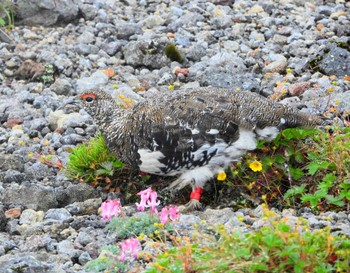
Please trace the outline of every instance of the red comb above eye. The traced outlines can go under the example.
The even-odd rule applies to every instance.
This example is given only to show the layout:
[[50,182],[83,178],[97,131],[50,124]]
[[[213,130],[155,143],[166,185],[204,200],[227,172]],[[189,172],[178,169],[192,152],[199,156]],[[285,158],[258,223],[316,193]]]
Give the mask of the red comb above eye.
[[96,97],[96,95],[91,93],[89,94],[85,94],[80,97],[83,99],[85,99],[89,97],[95,99]]

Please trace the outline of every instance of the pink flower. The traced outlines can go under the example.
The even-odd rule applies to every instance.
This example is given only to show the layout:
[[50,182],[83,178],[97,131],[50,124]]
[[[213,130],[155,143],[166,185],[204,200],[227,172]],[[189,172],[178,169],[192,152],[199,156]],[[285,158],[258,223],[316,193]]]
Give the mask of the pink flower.
[[175,221],[178,220],[179,216],[180,216],[179,213],[179,208],[177,206],[171,205],[169,207],[169,217],[171,221]]
[[150,198],[147,203],[147,206],[151,208],[151,211],[157,214],[158,214],[158,212],[156,206],[158,206],[160,203],[159,199],[157,202],[157,192],[153,191],[150,194]]
[[115,200],[111,200],[109,199],[107,200],[101,204],[101,213],[102,219],[106,220],[110,220],[112,217],[117,216],[118,216],[121,211],[121,204],[119,199]]
[[145,190],[141,191],[138,193],[136,194],[140,195],[141,199],[140,203],[136,203],[137,207],[138,210],[143,211],[146,209],[144,208],[150,207],[153,213],[154,211],[157,215],[158,212],[156,208],[160,203],[160,201],[157,201],[157,193],[150,188],[152,187],[150,187]]
[[165,225],[167,222],[169,217],[171,221],[176,221],[179,217],[179,210],[177,206],[169,205],[171,206],[164,207],[161,211],[160,220],[163,225]]
[[142,249],[138,240],[134,238],[129,238],[121,243],[121,251],[122,253],[119,259],[121,261],[125,261],[126,257],[129,256],[136,259],[138,258],[138,252]]
[[167,207],[163,207],[165,208],[162,208],[160,218],[161,223],[164,225],[166,224],[168,220],[168,216],[169,212]]
[[152,191],[151,187],[150,187],[145,190],[138,192],[137,195],[140,195],[141,199],[140,203],[136,203],[137,207],[138,210],[141,211],[145,211],[143,210],[147,207],[147,203],[150,197],[150,195]]

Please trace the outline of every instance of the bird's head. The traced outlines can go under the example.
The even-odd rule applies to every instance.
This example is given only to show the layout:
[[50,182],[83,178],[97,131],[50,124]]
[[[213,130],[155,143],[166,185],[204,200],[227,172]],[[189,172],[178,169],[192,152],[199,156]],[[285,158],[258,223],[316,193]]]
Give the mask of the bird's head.
[[99,115],[109,115],[114,111],[116,110],[116,102],[114,98],[109,94],[99,89],[92,89],[85,91],[77,96],[81,106],[93,117],[95,117]]

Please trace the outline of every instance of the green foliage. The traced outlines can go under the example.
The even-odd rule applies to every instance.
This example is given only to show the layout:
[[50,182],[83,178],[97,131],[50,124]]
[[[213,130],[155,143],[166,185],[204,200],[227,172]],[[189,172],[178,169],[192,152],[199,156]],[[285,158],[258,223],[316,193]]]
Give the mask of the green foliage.
[[83,144],[79,145],[74,149],[69,157],[69,161],[66,167],[67,176],[75,179],[79,179],[91,184],[96,185],[102,182],[106,182],[106,178],[114,175],[116,171],[120,170],[123,166],[122,162],[116,159],[116,157],[109,151],[101,134],[99,133],[93,138],[91,138],[88,144]]
[[165,50],[165,54],[171,61],[175,61],[181,63],[183,62],[183,58],[181,54],[178,50],[174,44],[170,44],[166,46]]
[[7,30],[10,31],[14,24],[14,13],[12,8],[10,4],[7,0],[5,0],[3,5],[0,2],[0,27],[5,26],[7,23]]
[[[122,219],[123,218],[116,217],[112,218],[110,222],[106,227],[106,231],[110,232],[114,232],[116,237],[120,239],[124,239],[141,235],[141,234],[145,235],[149,235],[154,233],[158,233],[157,228],[159,224],[159,217],[152,217],[152,215],[147,214],[143,214],[139,216],[134,216]],[[171,225],[169,222],[165,226],[166,229],[169,229]]]
[[55,74],[54,68],[52,64],[45,64],[45,69],[44,74],[40,77],[41,81],[45,84],[48,83],[52,83],[54,80],[54,72]]
[[[345,209],[349,207],[350,201],[350,128],[334,129],[332,135],[317,129],[306,129],[297,128],[293,129],[287,129],[280,133],[272,143],[259,142],[257,152],[248,154],[245,158],[245,164],[238,163],[233,167],[230,181],[228,183],[235,186],[244,185],[252,198],[268,201],[270,203],[277,203],[287,206],[296,206],[300,203],[322,211],[329,209]],[[257,161],[262,163],[263,168],[261,172],[253,172],[250,168],[251,161]]]
[[231,232],[221,226],[216,230],[216,235],[183,240],[176,246],[158,255],[153,263],[146,269],[145,273],[168,272],[166,273],[197,272],[225,273],[230,272],[306,272],[346,272],[350,265],[350,239],[332,236],[329,228],[312,232],[308,231],[307,225],[300,220],[295,227],[290,226],[287,219],[280,219],[271,211],[265,208],[266,226],[257,231],[247,234],[242,234],[238,232]]
[[106,246],[102,248],[101,247],[101,252],[98,258],[94,260],[90,261],[85,265],[85,269],[92,272],[96,273],[101,272],[119,273],[127,272],[130,270],[129,266],[124,263],[119,261],[117,255],[119,251],[119,247],[112,245],[108,246]]
[[[292,187],[285,195],[286,198],[292,197],[299,197],[302,202],[308,204],[313,208],[323,210],[335,207],[346,208],[350,203],[350,194],[348,185],[350,181],[350,128],[344,128],[341,132],[338,128],[332,135],[320,131],[311,136],[312,145],[307,148],[304,153],[305,159],[305,166],[303,170],[305,177],[304,182]],[[295,187],[301,186],[300,184],[305,186],[305,192],[294,192]],[[308,179],[310,174],[313,180]],[[313,183],[304,184],[309,181]]]

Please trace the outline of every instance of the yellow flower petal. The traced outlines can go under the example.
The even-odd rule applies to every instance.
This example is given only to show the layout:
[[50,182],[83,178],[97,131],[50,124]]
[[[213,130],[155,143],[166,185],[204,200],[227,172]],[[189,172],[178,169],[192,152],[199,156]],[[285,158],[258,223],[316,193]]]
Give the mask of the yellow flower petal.
[[224,181],[226,178],[226,173],[222,171],[223,172],[218,173],[217,178],[217,180],[222,181]]
[[262,166],[261,162],[257,161],[254,161],[250,163],[249,166],[250,169],[255,172],[262,171]]

